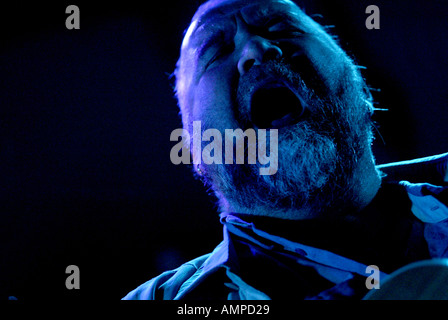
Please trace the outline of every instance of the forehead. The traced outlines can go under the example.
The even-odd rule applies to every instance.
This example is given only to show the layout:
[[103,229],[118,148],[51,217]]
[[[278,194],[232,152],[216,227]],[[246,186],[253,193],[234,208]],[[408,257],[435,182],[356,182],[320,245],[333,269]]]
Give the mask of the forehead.
[[281,16],[285,18],[294,18],[298,21],[302,12],[295,3],[289,0],[211,0],[202,5],[198,10],[193,18],[190,26],[187,31],[184,41],[185,46],[191,38],[209,28],[214,26],[218,22],[223,22],[231,19],[237,14],[241,14],[242,18],[249,23],[261,23],[266,20]]
[[289,0],[211,0],[200,7],[195,15],[194,19],[199,21],[201,23],[217,17],[222,17],[231,16],[240,11],[244,18],[249,18],[258,19],[274,13],[279,13],[283,14],[294,13],[301,10],[291,1]]

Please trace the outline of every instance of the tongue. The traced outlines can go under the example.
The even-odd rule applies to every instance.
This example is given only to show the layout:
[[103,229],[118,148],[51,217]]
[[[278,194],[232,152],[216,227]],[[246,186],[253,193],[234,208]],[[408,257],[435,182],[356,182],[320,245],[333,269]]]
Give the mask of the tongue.
[[260,128],[280,128],[297,123],[303,113],[304,109],[299,99],[292,91],[285,87],[276,87],[274,88],[265,88],[257,91],[252,98],[251,105],[251,114],[253,123]]
[[270,127],[273,128],[280,128],[288,126],[294,124],[298,122],[301,116],[301,113],[297,112],[293,112],[286,115],[280,119],[273,120]]

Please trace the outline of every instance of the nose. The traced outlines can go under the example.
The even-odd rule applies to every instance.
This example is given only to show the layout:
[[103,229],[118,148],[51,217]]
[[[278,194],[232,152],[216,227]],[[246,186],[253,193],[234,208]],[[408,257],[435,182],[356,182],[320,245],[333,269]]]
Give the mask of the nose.
[[270,60],[278,59],[282,57],[283,53],[279,46],[277,44],[259,36],[254,36],[248,40],[244,46],[240,57],[238,63],[238,70],[241,76],[250,70],[252,66],[257,65]]

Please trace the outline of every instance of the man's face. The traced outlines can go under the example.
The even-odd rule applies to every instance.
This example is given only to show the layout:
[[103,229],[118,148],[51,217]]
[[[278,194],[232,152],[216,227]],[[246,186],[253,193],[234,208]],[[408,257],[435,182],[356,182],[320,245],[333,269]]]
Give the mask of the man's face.
[[[364,84],[353,63],[328,34],[289,0],[212,0],[201,7],[196,14],[184,39],[179,67],[177,88],[183,115],[184,126],[188,127],[194,121],[201,121],[203,130],[214,128],[224,133],[225,129],[274,128],[279,130],[278,171],[276,175],[259,177],[257,165],[209,165],[204,170],[208,180],[220,196],[239,207],[252,207],[249,211],[265,209],[286,211],[306,208],[316,214],[324,207],[332,206],[343,197],[347,203],[353,200],[353,171],[358,161],[370,148],[371,137],[370,110],[364,91]],[[339,204],[343,207],[351,204]]]

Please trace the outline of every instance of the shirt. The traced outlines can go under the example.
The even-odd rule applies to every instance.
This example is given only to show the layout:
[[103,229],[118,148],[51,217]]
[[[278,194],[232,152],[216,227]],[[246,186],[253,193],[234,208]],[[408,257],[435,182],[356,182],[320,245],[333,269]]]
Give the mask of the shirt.
[[[141,285],[126,295],[122,300],[258,300],[281,299],[361,299],[368,291],[366,280],[371,274],[370,264],[379,269],[379,279],[386,279],[387,275],[403,265],[423,259],[448,257],[448,198],[447,175],[448,153],[436,156],[377,166],[385,175],[379,192],[364,213],[374,217],[365,228],[356,226],[352,231],[330,223],[321,223],[314,229],[295,221],[225,212],[220,214],[220,220],[223,225],[223,241],[211,252],[186,263],[173,270],[169,270]],[[327,236],[314,235],[313,230],[317,230]]]

